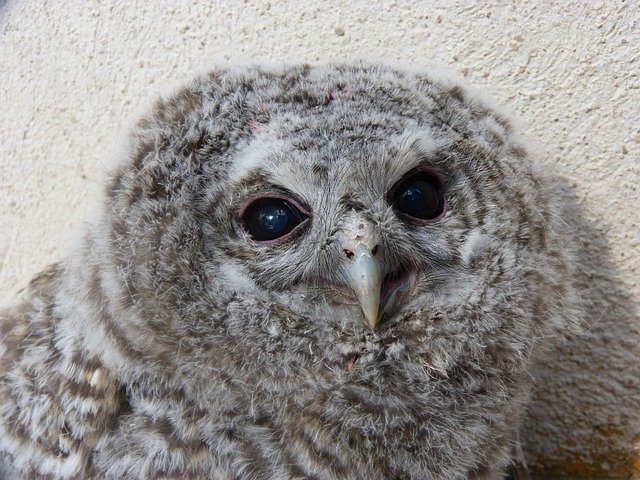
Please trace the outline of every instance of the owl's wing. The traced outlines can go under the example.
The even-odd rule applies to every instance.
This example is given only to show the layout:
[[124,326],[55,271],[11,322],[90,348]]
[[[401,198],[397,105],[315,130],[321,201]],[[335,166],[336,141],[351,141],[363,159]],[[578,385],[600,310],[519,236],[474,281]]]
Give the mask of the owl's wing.
[[505,480],[529,480],[530,478],[529,471],[527,467],[526,462],[523,451],[518,440],[518,444],[513,450],[511,463],[509,466],[505,475]]
[[509,468],[505,476],[505,480],[529,480],[530,478],[527,468],[523,465],[518,463],[513,463]]
[[124,391],[112,375],[101,363],[97,357],[89,355],[81,346],[79,338],[61,317],[58,308],[60,287],[63,273],[61,265],[55,264],[39,275],[31,282],[24,301],[18,308],[0,311],[0,452],[12,467],[4,466],[5,471],[15,468],[25,476],[41,476],[86,478],[89,474],[90,456],[96,442],[116,419],[119,409],[126,403]]

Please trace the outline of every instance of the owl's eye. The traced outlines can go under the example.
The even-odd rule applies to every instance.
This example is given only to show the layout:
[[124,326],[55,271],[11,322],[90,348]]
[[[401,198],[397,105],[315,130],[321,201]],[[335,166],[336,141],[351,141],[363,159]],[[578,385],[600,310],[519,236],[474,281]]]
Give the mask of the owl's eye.
[[427,172],[419,172],[401,181],[392,191],[391,201],[394,208],[401,213],[412,218],[422,220],[434,220],[444,212],[445,202],[440,186],[440,182]]
[[267,241],[279,239],[286,236],[308,220],[308,214],[295,204],[294,202],[279,196],[269,196],[258,198],[250,202],[242,209],[241,218],[244,228],[249,234],[253,240],[260,241]]

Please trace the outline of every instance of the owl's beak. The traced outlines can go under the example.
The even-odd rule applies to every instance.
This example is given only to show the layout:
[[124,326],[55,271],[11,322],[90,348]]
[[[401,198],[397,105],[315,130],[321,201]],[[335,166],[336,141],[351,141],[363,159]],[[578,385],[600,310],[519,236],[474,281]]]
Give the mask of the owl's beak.
[[353,250],[345,250],[349,263],[343,271],[345,279],[355,294],[358,300],[367,323],[374,330],[379,318],[380,299],[382,279],[382,266],[379,260],[375,258],[375,246],[373,249],[364,242],[357,244]]

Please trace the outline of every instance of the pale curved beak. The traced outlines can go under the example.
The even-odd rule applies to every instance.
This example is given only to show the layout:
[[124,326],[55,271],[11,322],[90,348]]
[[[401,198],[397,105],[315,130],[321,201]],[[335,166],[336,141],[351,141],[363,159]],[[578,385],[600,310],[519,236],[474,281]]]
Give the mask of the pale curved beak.
[[370,247],[366,243],[362,242],[357,244],[355,251],[352,251],[353,256],[348,264],[343,271],[346,281],[354,292],[359,302],[366,321],[371,329],[375,329],[377,323],[379,319],[380,300],[382,279],[382,266],[380,261],[375,258]]

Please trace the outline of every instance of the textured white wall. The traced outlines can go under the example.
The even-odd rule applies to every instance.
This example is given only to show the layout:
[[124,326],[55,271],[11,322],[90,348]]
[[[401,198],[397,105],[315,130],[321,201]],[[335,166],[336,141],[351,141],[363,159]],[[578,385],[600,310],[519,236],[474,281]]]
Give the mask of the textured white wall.
[[515,113],[531,139],[539,143],[543,160],[554,165],[564,178],[573,214],[567,221],[579,230],[583,243],[580,250],[581,280],[590,325],[585,333],[562,346],[541,369],[538,395],[524,430],[528,456],[540,478],[554,478],[564,472],[572,478],[625,478],[640,470],[640,213],[640,6],[635,1],[489,1],[479,2],[298,0],[294,1],[102,2],[75,0],[41,2],[12,0],[0,5],[0,305],[8,305],[18,298],[17,291],[41,268],[65,254],[72,230],[77,229],[90,208],[92,196],[128,122],[158,94],[216,63],[255,59],[313,62],[365,57],[397,60],[416,65],[443,65],[481,86]]

